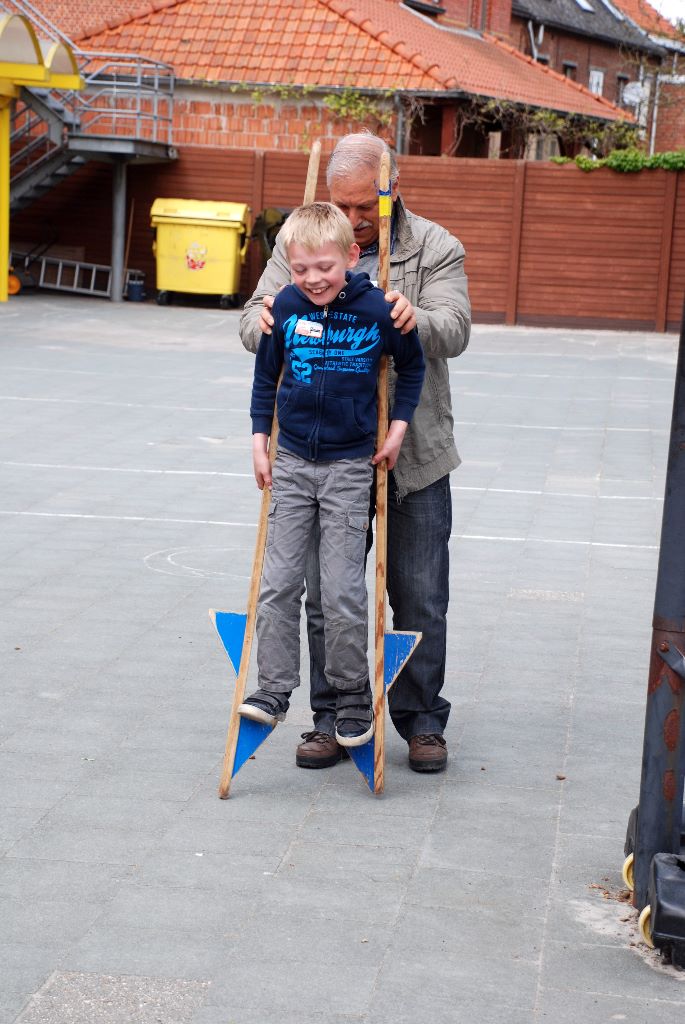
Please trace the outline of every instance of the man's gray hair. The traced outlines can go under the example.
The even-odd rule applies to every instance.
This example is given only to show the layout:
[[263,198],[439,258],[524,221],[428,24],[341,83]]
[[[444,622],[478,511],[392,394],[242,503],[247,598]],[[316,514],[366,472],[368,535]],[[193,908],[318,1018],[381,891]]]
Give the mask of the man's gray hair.
[[390,181],[393,185],[399,177],[399,173],[394,153],[385,141],[368,131],[345,135],[337,144],[328,162],[326,176],[327,183],[329,187],[334,179],[352,177],[362,169],[373,171],[377,182],[381,155],[386,151],[390,156]]

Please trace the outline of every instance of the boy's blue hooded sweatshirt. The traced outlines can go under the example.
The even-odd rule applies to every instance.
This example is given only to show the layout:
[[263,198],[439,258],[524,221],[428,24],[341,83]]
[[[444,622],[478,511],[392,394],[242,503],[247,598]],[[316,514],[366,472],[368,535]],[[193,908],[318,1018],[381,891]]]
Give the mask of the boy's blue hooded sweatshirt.
[[313,304],[296,285],[289,285],[276,296],[273,307],[274,324],[272,335],[262,335],[257,354],[250,412],[254,433],[270,434],[278,377],[283,366],[283,379],[276,398],[281,446],[310,461],[328,461],[372,455],[375,448],[377,421],[377,382],[379,358],[384,353],[392,357],[397,377],[391,418],[409,422],[419,401],[425,368],[423,354],[416,329],[403,336],[394,326],[383,292],[372,285],[366,273],[348,273],[345,286],[332,303],[323,307]]

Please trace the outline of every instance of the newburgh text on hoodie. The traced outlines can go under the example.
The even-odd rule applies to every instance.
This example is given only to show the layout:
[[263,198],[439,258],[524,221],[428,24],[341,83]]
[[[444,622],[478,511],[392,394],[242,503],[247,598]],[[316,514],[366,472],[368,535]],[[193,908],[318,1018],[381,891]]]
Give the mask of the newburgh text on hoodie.
[[262,335],[257,353],[250,411],[254,433],[270,434],[279,375],[283,366],[283,378],[277,397],[280,444],[295,454],[310,461],[328,461],[372,455],[375,445],[377,418],[377,368],[382,354],[391,355],[397,376],[391,419],[410,421],[419,400],[424,374],[423,354],[416,330],[403,335],[395,328],[383,292],[372,285],[367,273],[347,273],[345,286],[332,303],[323,307],[313,304],[296,285],[288,285],[276,296],[272,310],[274,324],[271,335]]

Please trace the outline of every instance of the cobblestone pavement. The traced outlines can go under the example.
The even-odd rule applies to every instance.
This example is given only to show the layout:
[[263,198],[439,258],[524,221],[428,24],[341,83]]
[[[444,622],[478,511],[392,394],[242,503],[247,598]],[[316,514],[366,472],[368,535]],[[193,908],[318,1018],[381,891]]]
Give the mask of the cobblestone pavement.
[[294,746],[309,723],[306,678],[286,721],[237,776],[229,802],[216,798],[232,685],[229,664],[210,626],[207,609],[244,610],[259,503],[251,475],[248,409],[252,359],[238,344],[236,312],[26,294],[0,308],[0,565],[2,657],[0,739],[0,1024],[182,1024],[384,1024],[670,1022],[685,1012],[685,978],[640,945],[620,874],[627,817],[637,799],[652,609],[677,340],[663,335],[478,326],[466,354],[451,364],[457,440],[465,464],[452,477],[454,507],[447,695],[452,701],[449,772],[428,778],[408,771],[405,746],[389,727],[386,796],[374,800],[349,762],[319,773],[295,768]]

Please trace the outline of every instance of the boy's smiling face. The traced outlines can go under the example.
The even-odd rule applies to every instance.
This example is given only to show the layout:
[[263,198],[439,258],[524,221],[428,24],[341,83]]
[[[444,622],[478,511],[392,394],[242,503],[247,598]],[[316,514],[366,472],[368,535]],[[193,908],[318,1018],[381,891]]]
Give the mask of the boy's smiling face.
[[353,243],[345,256],[335,242],[330,242],[313,252],[299,244],[294,242],[287,247],[292,281],[315,305],[323,306],[333,301],[346,284],[345,272],[353,268],[359,260],[359,247]]

